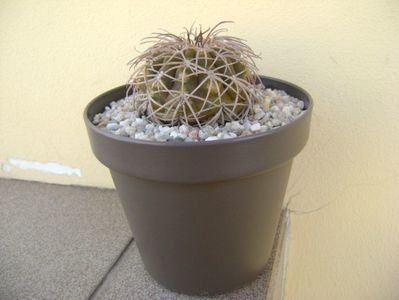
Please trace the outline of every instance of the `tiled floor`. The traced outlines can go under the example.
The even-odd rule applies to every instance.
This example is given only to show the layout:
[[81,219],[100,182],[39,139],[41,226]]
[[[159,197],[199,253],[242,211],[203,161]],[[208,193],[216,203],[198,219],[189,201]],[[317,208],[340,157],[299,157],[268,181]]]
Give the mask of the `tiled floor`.
[[[147,273],[144,268],[115,191],[99,189],[54,185],[14,180],[0,179],[0,300],[23,299],[131,299],[135,300],[148,299],[207,299],[203,297],[189,297],[171,292],[158,285]],[[269,285],[272,272],[272,265],[279,259],[271,259],[269,267],[259,279],[250,285],[229,294],[214,297],[211,299],[266,299],[267,293],[274,287]],[[280,251],[276,240],[275,254]]]

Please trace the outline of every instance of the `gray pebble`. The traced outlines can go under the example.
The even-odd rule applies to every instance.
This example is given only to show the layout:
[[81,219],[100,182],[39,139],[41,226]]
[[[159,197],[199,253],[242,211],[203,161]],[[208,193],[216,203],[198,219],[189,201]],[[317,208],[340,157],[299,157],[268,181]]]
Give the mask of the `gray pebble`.
[[109,123],[106,125],[106,129],[113,131],[114,131],[120,128],[121,126],[119,124],[115,123]]
[[257,112],[255,115],[255,119],[258,120],[262,119],[265,115],[266,113],[263,111],[259,111],[261,112]]
[[223,139],[228,139],[238,137],[236,136],[238,135],[233,132],[228,132],[230,133],[226,133],[223,135]]
[[256,123],[250,126],[250,130],[253,132],[256,132],[260,130],[261,129],[261,125],[258,123]]
[[170,133],[170,137],[174,139],[178,137],[178,132],[177,131],[173,131]]
[[268,89],[262,89],[258,86],[254,91],[259,99],[255,101],[251,113],[244,120],[227,122],[223,126],[219,125],[206,125],[199,128],[183,124],[179,126],[170,126],[149,122],[145,116],[141,117],[145,111],[137,111],[133,96],[117,101],[111,102],[105,109],[103,113],[96,114],[93,119],[93,123],[98,127],[121,136],[127,136],[136,139],[159,141],[168,141],[172,140],[179,141],[210,141],[222,139],[228,139],[243,136],[251,135],[258,132],[265,132],[274,128],[285,125],[294,120],[303,113],[304,106],[304,102],[288,95],[285,91]]
[[275,127],[281,125],[281,121],[278,119],[272,119],[272,125]]
[[128,126],[128,127],[125,128],[125,132],[130,136],[134,136],[136,132],[136,128]]

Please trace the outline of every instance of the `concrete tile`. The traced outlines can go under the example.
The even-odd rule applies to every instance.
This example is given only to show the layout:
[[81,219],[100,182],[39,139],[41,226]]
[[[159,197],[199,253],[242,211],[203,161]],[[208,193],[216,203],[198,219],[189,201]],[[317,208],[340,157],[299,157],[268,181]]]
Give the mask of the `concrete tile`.
[[131,234],[120,204],[115,191],[89,188],[54,185],[13,180],[0,179],[0,299],[4,300],[13,299],[87,299],[107,272],[121,252],[131,239]]
[[[273,253],[265,272],[254,282],[236,291],[227,294],[210,297],[200,297],[183,295],[169,291],[160,285],[149,275],[145,269],[137,248],[136,243],[133,241],[129,247],[103,282],[93,296],[94,300],[110,299],[143,300],[153,299],[172,300],[232,300],[265,300],[269,290],[274,288],[274,285],[282,284],[273,279],[272,280],[272,268],[278,268],[276,257],[280,256],[281,241],[284,234],[282,232],[284,222],[282,221],[284,215],[282,214],[278,233],[275,239]],[[268,297],[268,299],[278,299],[272,298]]]

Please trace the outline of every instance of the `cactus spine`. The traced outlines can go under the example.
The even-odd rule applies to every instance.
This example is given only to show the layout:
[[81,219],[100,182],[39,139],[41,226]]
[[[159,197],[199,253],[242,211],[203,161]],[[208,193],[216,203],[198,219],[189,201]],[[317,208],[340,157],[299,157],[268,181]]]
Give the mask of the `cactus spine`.
[[154,122],[173,125],[186,124],[201,126],[205,124],[223,124],[227,121],[239,120],[245,118],[251,110],[255,97],[254,88],[257,78],[257,70],[253,59],[258,57],[241,39],[220,34],[226,29],[218,28],[222,24],[228,22],[221,22],[211,29],[203,31],[192,27],[179,36],[168,32],[162,33],[156,33],[152,36],[144,39],[143,43],[153,43],[150,47],[128,64],[135,69],[129,81],[130,85],[129,91],[134,90],[136,108]]

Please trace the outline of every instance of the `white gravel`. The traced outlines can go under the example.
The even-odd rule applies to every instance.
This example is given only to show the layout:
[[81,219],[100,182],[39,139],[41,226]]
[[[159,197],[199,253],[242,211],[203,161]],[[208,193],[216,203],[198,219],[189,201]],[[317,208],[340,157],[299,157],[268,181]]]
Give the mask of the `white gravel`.
[[134,110],[134,99],[132,96],[121,100],[112,102],[106,107],[104,112],[96,115],[93,119],[93,123],[99,128],[117,135],[143,140],[156,141],[184,141],[188,142],[209,141],[219,140],[251,135],[256,133],[269,131],[287,124],[294,120],[302,114],[304,110],[304,102],[287,94],[285,91],[280,90],[264,89],[258,86],[257,91],[259,101],[254,106],[253,113],[243,120],[239,121],[228,122],[223,125],[206,125],[201,128],[186,125],[176,126],[170,126],[159,124],[155,124],[150,121],[144,116],[141,117],[138,112]]

